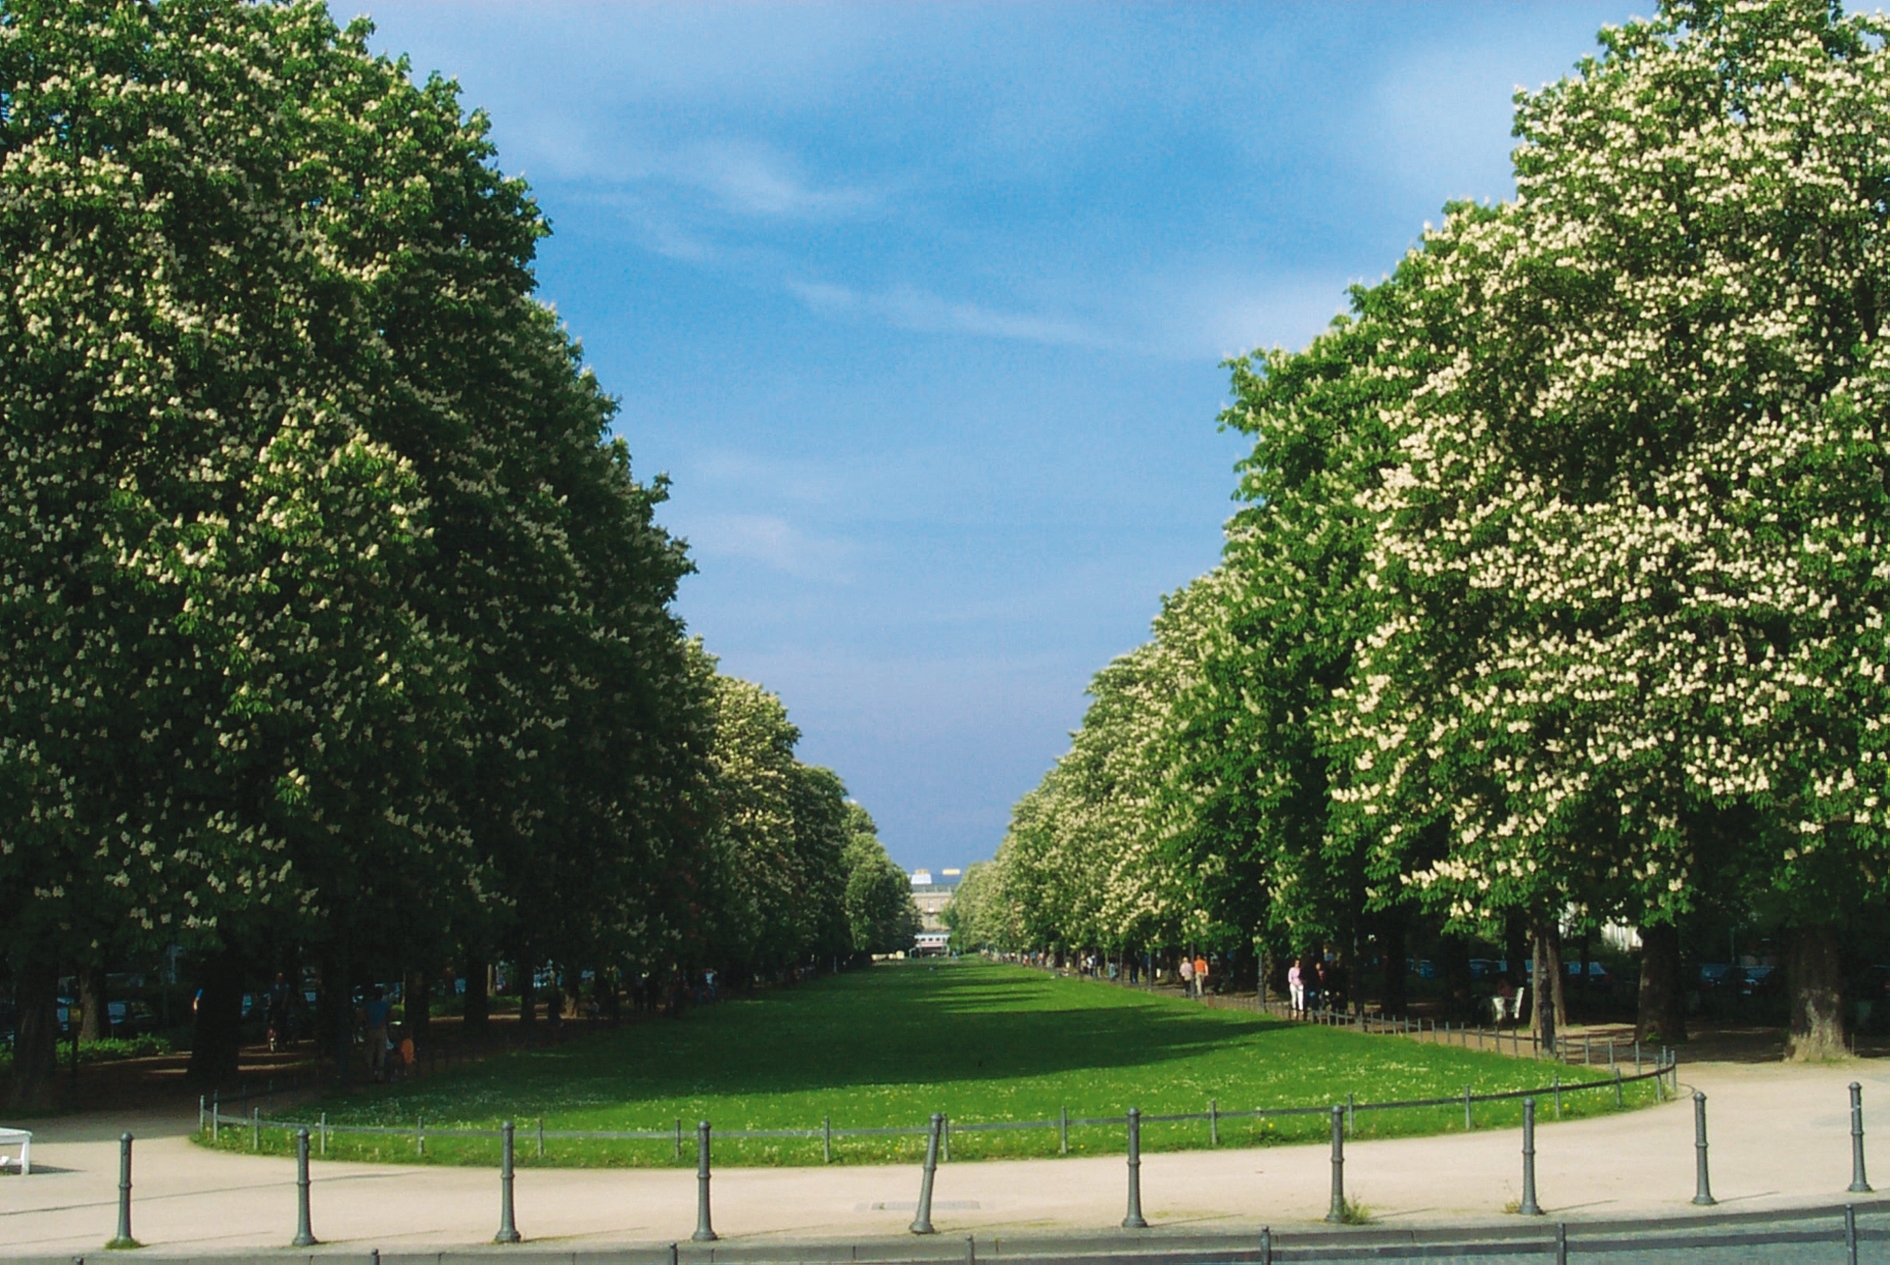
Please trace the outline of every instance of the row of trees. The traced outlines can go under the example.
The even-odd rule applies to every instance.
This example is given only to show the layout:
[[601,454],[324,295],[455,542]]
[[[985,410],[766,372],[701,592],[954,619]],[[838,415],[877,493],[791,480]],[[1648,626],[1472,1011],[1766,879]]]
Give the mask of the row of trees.
[[264,6],[229,0],[22,2],[0,13],[0,696],[0,923],[19,1008],[15,1100],[47,1092],[56,979],[74,969],[95,988],[107,966],[177,943],[198,952],[204,983],[193,1069],[208,1079],[231,1070],[244,979],[304,955],[320,962],[325,1031],[341,1040],[355,982],[494,958],[600,968],[718,964],[732,980],[804,959],[899,947],[891,865],[832,773],[800,765],[780,700],[720,674],[670,610],[686,550],[654,522],[665,480],[639,481],[610,426],[614,409],[552,313],[532,298],[534,245],[548,230],[525,185],[496,171],[483,115],[461,113],[455,85],[369,53],[366,22],[338,30],[319,0]]
[[994,866],[967,877],[969,940],[997,945],[1145,945],[1250,937],[1283,953],[1373,937],[1401,969],[1403,921],[1415,910],[1452,932],[1502,941],[1506,922],[1531,928],[1551,978],[1560,925],[1634,924],[1643,940],[1642,1023],[1672,1038],[1681,1030],[1676,925],[1709,907],[1778,929],[1786,949],[1793,1054],[1814,1059],[1843,1050],[1839,954],[1846,931],[1882,913],[1890,871],[1890,725],[1885,618],[1890,574],[1890,28],[1816,0],[1668,0],[1654,19],[1607,30],[1573,76],[1516,102],[1515,198],[1497,205],[1452,205],[1381,285],[1353,290],[1351,311],[1301,352],[1260,352],[1232,363],[1235,401],[1220,420],[1254,437],[1220,567],[1165,602],[1151,642],[1104,669],[1071,750],[1020,805]]

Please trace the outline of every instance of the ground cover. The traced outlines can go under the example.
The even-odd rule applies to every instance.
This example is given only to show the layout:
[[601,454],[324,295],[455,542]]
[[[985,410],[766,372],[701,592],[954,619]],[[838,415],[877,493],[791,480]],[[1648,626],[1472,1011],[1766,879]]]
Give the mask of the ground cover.
[[[490,1128],[506,1117],[519,1122],[519,1164],[654,1166],[694,1162],[693,1124],[706,1118],[718,1129],[920,1126],[937,1110],[963,1124],[1112,1116],[1136,1105],[1146,1115],[1271,1107],[1380,1102],[1502,1091],[1604,1078],[1606,1069],[1590,1070],[1294,1023],[1012,966],[963,960],[882,965],[692,1012],[684,1020],[647,1022],[562,1046],[512,1054],[420,1081],[318,1100],[275,1115],[348,1124]],[[951,1137],[952,1160],[1058,1154],[1058,1130],[961,1131]],[[816,1164],[823,1162],[822,1139],[716,1139],[717,1163]],[[1354,1136],[1379,1137],[1462,1129],[1463,1108],[1449,1107],[1356,1113]],[[1330,1127],[1323,1117],[1219,1121],[1220,1146],[1322,1140]],[[833,1163],[909,1161],[921,1154],[919,1137],[834,1138]],[[541,1159],[535,1136],[540,1120],[547,1130],[672,1129],[680,1120],[688,1137],[679,1162],[673,1141],[548,1140]],[[414,1161],[414,1138],[336,1134],[328,1142],[329,1157]],[[1144,1126],[1143,1145],[1152,1151],[1210,1146],[1206,1122],[1154,1123]],[[493,1163],[496,1142],[433,1135],[425,1143],[429,1162]],[[1070,1129],[1071,1154],[1121,1152],[1126,1141],[1121,1124]],[[1615,1110],[1611,1088],[1566,1094],[1562,1114],[1571,1117]],[[1477,1104],[1478,1128],[1517,1123],[1519,1103]],[[250,1130],[224,1129],[220,1146],[250,1150]],[[1629,1107],[1652,1101],[1653,1089],[1643,1082],[1625,1090]],[[261,1149],[284,1151],[287,1135],[263,1131]],[[1538,1119],[1553,1120],[1552,1100],[1544,1097]]]

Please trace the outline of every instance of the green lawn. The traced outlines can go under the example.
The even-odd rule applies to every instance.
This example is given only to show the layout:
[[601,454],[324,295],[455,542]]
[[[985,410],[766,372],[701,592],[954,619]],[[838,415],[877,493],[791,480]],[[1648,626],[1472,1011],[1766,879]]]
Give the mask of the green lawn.
[[[331,1123],[491,1127],[504,1117],[518,1121],[520,1164],[656,1166],[678,1163],[673,1142],[551,1140],[539,1160],[535,1129],[672,1129],[679,1119],[690,1134],[681,1163],[694,1164],[694,1121],[706,1119],[719,1129],[854,1127],[922,1124],[937,1110],[959,1123],[1122,1115],[1131,1104],[1146,1114],[1273,1107],[1414,1099],[1518,1089],[1584,1077],[1582,1069],[1280,1021],[1016,967],[966,961],[887,964],[693,1012],[684,1020],[643,1022],[555,1048],[510,1055],[421,1081],[328,1099],[283,1115],[310,1121],[325,1110]],[[1048,1129],[953,1133],[951,1159],[1057,1154],[1059,1134]],[[718,1164],[821,1164],[821,1140],[717,1138]],[[1462,1129],[1462,1106],[1357,1114],[1356,1136],[1385,1136]],[[1325,1118],[1220,1121],[1220,1145],[1316,1140],[1329,1135]],[[835,1138],[833,1163],[917,1159],[924,1144],[916,1137]],[[412,1138],[334,1135],[330,1157],[412,1161]],[[493,1140],[430,1137],[428,1161],[492,1164],[498,1146]],[[1207,1147],[1206,1122],[1146,1124],[1142,1143],[1151,1150]],[[1121,1152],[1126,1142],[1120,1124],[1070,1129],[1071,1154]],[[1565,1117],[1615,1110],[1612,1089],[1567,1096]],[[1516,1123],[1519,1104],[1477,1104],[1479,1128]],[[248,1150],[249,1129],[226,1129],[221,1145]],[[1629,1106],[1653,1101],[1645,1082],[1627,1087]],[[285,1150],[286,1135],[264,1133],[264,1150]],[[1537,1118],[1553,1120],[1552,1100],[1544,1098]]]

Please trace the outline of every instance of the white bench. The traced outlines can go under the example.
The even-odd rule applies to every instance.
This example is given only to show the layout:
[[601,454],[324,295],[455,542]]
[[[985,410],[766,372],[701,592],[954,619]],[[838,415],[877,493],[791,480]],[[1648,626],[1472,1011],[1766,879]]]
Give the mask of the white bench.
[[[32,1135],[30,1131],[0,1126],[0,1146],[17,1145],[20,1151],[18,1163],[22,1175],[30,1175],[30,1144]],[[0,1156],[0,1170],[4,1170],[11,1161],[8,1157]]]

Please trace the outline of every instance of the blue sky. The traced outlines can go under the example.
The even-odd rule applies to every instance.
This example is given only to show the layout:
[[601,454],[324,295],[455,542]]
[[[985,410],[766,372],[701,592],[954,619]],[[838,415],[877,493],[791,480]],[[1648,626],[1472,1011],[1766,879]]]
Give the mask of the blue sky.
[[1301,345],[1342,307],[1347,284],[1381,278],[1448,199],[1508,196],[1511,91],[1556,79],[1593,48],[1595,29],[1653,5],[1593,4],[761,5],[434,3],[379,4],[375,45],[460,80],[466,103],[489,111],[503,169],[529,178],[553,225],[537,275],[621,409],[638,472],[675,481],[662,522],[689,541],[700,573],[686,580],[679,609],[727,669],[779,692],[803,733],[801,758],[833,767],[876,818],[891,855],[907,866],[958,866],[994,852],[1013,804],[1066,747],[1093,671],[1144,639],[1160,597],[1215,564],[1241,444],[1214,424],[1227,395],[1223,357],[1268,344]]

